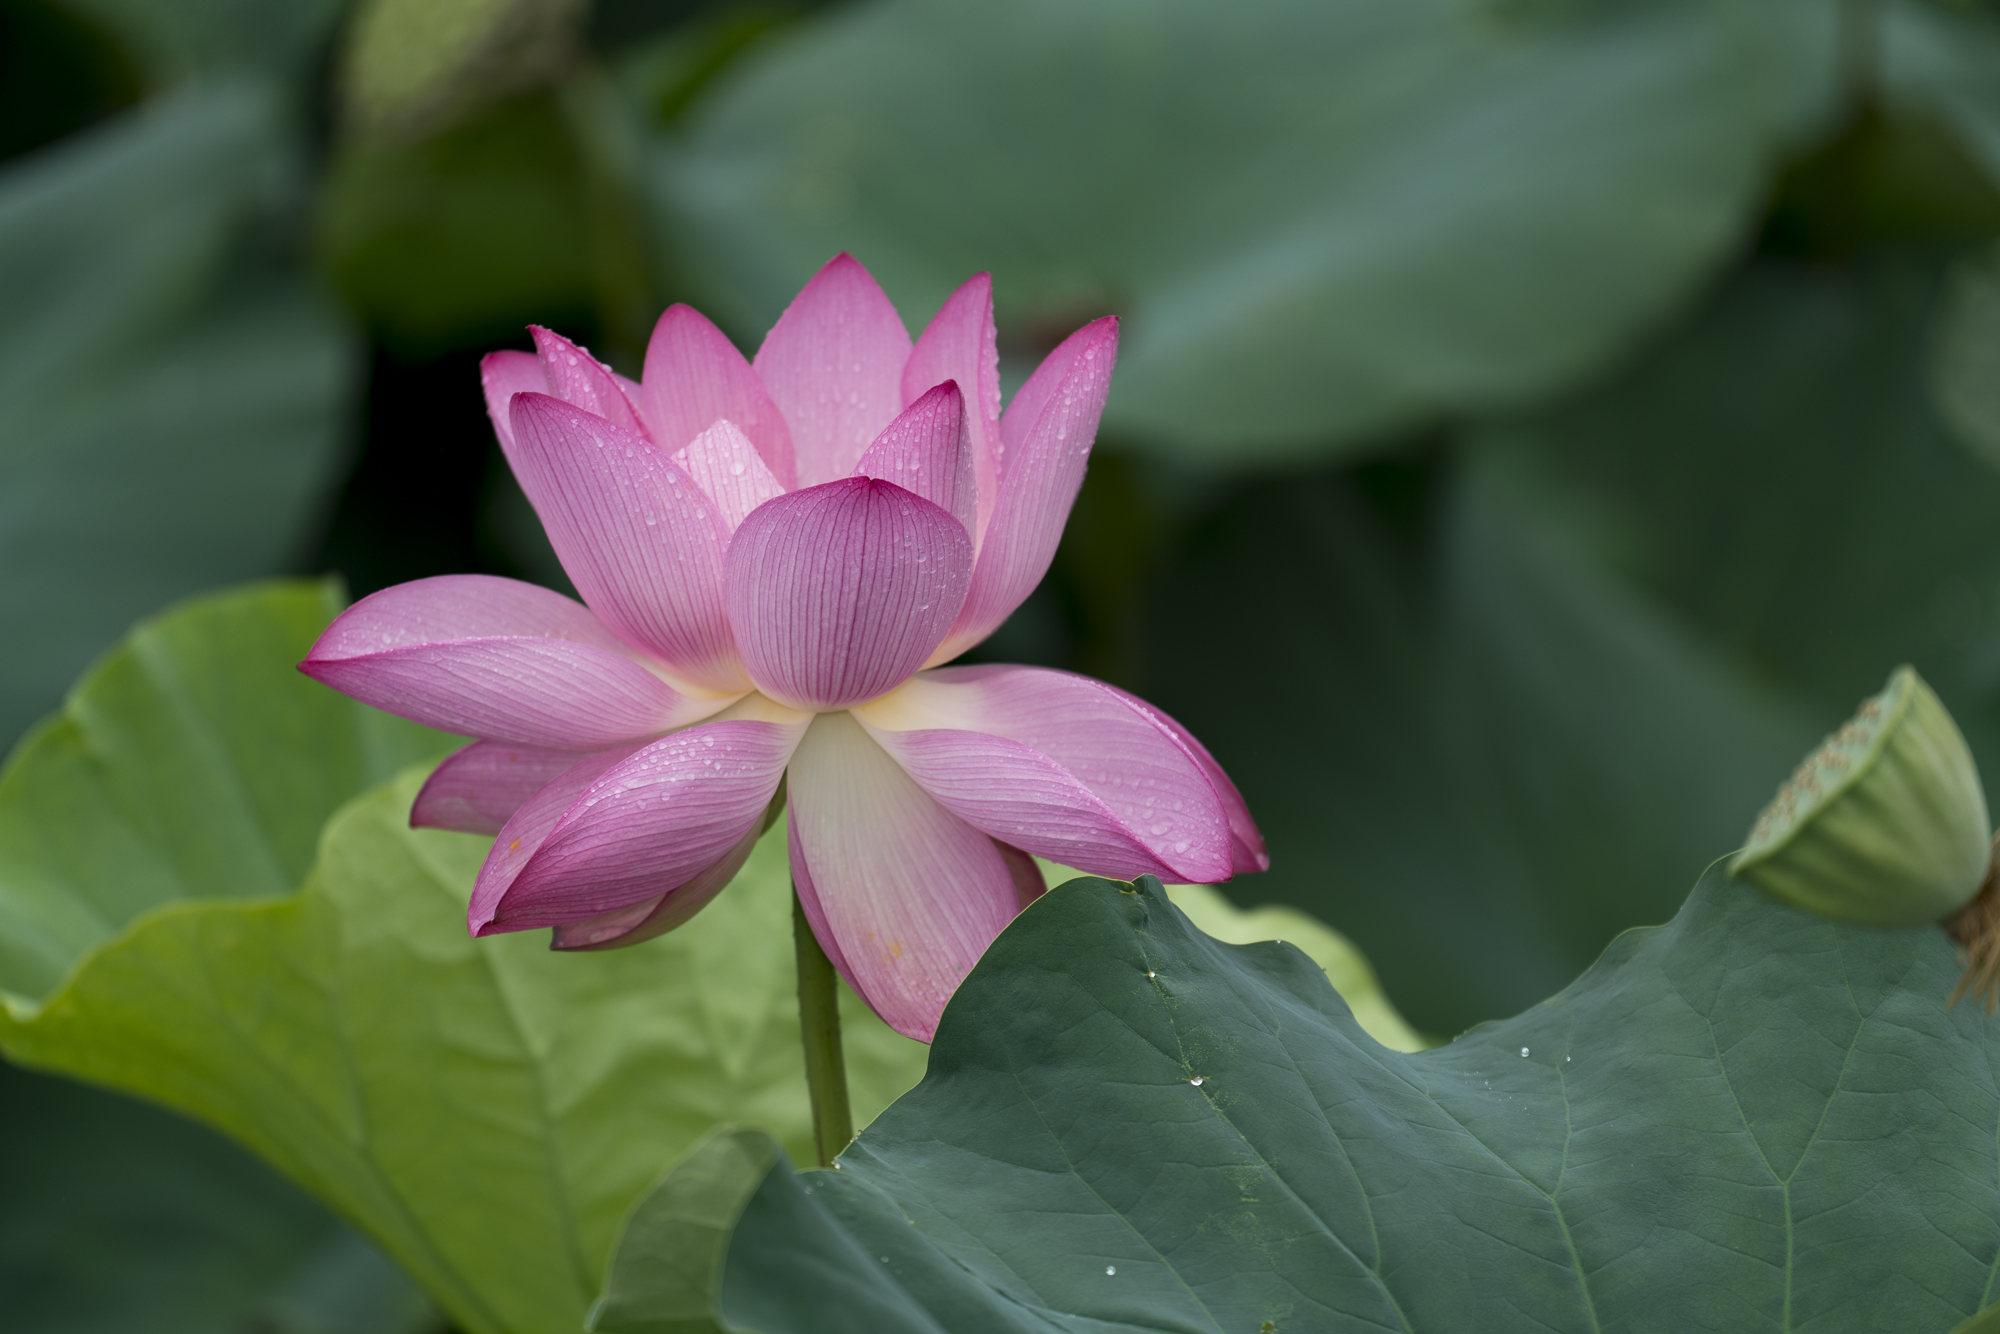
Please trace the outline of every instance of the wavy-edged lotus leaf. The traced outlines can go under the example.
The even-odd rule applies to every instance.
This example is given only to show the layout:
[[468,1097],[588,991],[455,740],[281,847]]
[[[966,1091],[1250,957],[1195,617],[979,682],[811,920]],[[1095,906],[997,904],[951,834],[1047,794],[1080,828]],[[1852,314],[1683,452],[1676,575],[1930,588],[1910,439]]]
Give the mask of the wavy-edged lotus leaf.
[[828,254],[848,248],[873,268],[909,318],[923,318],[969,272],[992,269],[1003,331],[1024,350],[1106,310],[1128,318],[1106,426],[1181,454],[1237,462],[1319,453],[1440,414],[1518,403],[1589,372],[1683,297],[1752,221],[1774,158],[1810,133],[1833,102],[1839,7],[1824,0],[1776,0],[1763,4],[1471,4],[1451,0],[1253,0],[1222,7],[1190,0],[1144,6],[1052,0],[992,7],[969,0],[904,0],[845,9],[772,44],[690,109],[688,138],[662,144],[656,176],[663,225],[716,285],[714,311],[746,331],[766,327]]
[[1532,1010],[1411,1056],[1369,1041],[1316,967],[1288,945],[1225,946],[1196,932],[1152,882],[1072,881],[1029,909],[992,947],[945,1012],[926,1079],[865,1131],[832,1172],[796,1173],[776,1162],[743,1206],[715,1291],[718,1326],[757,1334],[1048,1331],[1399,1329],[1409,1331],[1948,1329],[1993,1300],[2000,1238],[1998,1024],[1972,1007],[1945,1008],[1957,964],[1941,931],[1856,928],[1809,915],[1731,881],[1718,865],[1668,925],[1625,932],[1573,986]]
[[343,803],[416,761],[443,756],[453,739],[347,700],[300,676],[294,667],[344,602],[336,580],[271,582],[196,598],[139,624],[70,690],[62,711],[24,738],[0,774],[0,999],[17,1008],[38,1005],[89,950],[106,944],[146,912],[185,899],[246,899],[294,892],[314,863],[321,826]]

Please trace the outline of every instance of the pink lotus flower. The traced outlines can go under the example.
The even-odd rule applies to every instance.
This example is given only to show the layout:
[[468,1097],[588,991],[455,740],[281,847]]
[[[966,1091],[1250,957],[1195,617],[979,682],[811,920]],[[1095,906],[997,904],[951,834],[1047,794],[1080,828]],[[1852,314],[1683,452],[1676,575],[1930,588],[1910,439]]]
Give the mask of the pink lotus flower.
[[547,330],[533,330],[538,353],[495,352],[482,364],[489,409],[506,456],[588,608],[528,583],[483,576],[434,577],[382,591],[349,608],[316,644],[301,669],[326,684],[397,715],[480,739],[443,763],[417,798],[412,824],[498,834],[468,909],[474,934],[553,926],[557,948],[593,948],[642,940],[685,922],[730,880],[746,859],[785,776],[792,869],[809,923],[838,970],[893,1028],[928,1041],[947,998],[989,943],[1044,885],[1028,852],[1104,875],[1210,883],[1269,863],[1237,790],[1192,735],[1157,710],[1115,688],[1064,672],[1012,666],[938,667],[992,633],[1045,575],[1082,478],[1116,356],[1116,320],[1092,322],[1053,350],[1001,415],[990,280],[979,274],[950,297],[914,346],[891,303],[859,263],[841,254],[808,283],[748,362],[710,322],[683,305],[661,316],[636,385]]

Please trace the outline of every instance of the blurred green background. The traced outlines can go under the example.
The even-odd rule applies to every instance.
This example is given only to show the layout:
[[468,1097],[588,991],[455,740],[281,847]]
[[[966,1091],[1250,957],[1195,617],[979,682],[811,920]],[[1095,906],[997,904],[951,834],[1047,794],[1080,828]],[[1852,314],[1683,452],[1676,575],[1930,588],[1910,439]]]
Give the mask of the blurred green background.
[[[817,6],[727,0],[0,0],[0,716],[11,741],[132,621],[185,594],[269,573],[341,571],[357,593],[432,573],[481,570],[566,585],[484,422],[476,359],[549,323],[633,373],[657,311],[690,300],[751,348],[799,284],[839,248],[868,263],[915,328],[965,274],[992,269],[1009,387],[1071,327],[1107,311],[1126,318],[1121,364],[1093,466],[1050,579],[978,656],[1077,668],[1140,692],[1191,725],[1237,779],[1268,834],[1274,867],[1228,892],[1302,906],[1357,940],[1410,1020],[1441,1036],[1553,993],[1623,927],[1665,919],[1809,745],[1906,660],[1937,686],[1990,774],[2000,763],[2000,9],[1974,0],[899,0]],[[0,1067],[0,1307],[9,1331],[418,1331],[435,1319],[370,1248],[234,1147],[139,1104]]]

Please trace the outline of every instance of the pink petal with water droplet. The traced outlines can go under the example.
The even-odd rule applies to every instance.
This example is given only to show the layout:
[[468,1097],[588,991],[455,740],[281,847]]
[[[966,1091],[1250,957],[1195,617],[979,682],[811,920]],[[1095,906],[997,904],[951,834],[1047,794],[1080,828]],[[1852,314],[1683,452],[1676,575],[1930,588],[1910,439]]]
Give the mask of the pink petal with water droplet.
[[903,407],[902,374],[913,347],[908,334],[889,299],[859,262],[843,252],[827,263],[801,291],[770,331],[752,364],[790,427],[799,487],[812,486],[850,475],[860,456]]
[[680,451],[717,420],[733,422],[754,445],[774,476],[788,489],[796,484],[792,432],[762,381],[730,340],[701,314],[682,304],[670,307],[659,319],[646,352],[643,384],[637,401],[652,439],[670,454]]
[[977,546],[982,542],[997,497],[1001,463],[999,363],[990,274],[980,273],[967,280],[943,305],[916,342],[902,375],[903,402],[912,403],[933,387],[948,380],[956,381],[966,397],[967,430],[974,471],[978,507],[974,524],[968,525]]
[[1148,704],[1100,682],[1063,672],[1013,666],[979,666],[927,672],[892,694],[855,712],[857,717],[925,790],[955,814],[997,839],[1066,865],[1123,880],[1150,873],[1170,882],[1214,882],[1229,878],[1233,866],[1230,816],[1200,759]]
[[1025,891],[996,843],[933,801],[845,712],[816,717],[792,759],[787,790],[795,882],[810,925],[843,976],[893,1029],[922,1041],[930,1041],[946,1002],[986,948],[1019,910]]
[[[784,769],[808,724],[724,718],[663,737],[607,767],[579,791],[524,859],[520,847],[501,848],[513,827],[503,831],[475,887],[471,920],[475,934],[548,926],[600,916],[645,903],[693,881],[758,829]],[[529,803],[516,818],[530,836]]]
[[536,510],[565,569],[592,611],[623,639],[653,655],[686,680],[709,690],[729,692],[749,689],[730,637],[721,588],[722,559],[727,533],[716,505],[671,458],[641,437],[552,397],[524,392],[512,401],[515,443],[508,455],[516,476]]
[[480,365],[482,385],[490,420],[504,449],[512,449],[513,433],[510,405],[513,395],[522,392],[549,393],[551,388],[540,360],[535,354],[516,351],[501,351],[485,355]]
[[568,951],[586,951],[620,948],[649,940],[685,924],[735,878],[755,848],[762,829],[753,827],[729,852],[683,884],[654,899],[594,917],[557,924],[552,933],[552,948]]
[[997,501],[980,549],[972,586],[959,620],[931,662],[947,661],[991,634],[1034,589],[1048,569],[1082,480],[1108,391],[1116,353],[1117,320],[1107,317],[1084,327],[1051,352],[1006,410],[1001,423],[1005,461]]
[[489,576],[443,576],[382,589],[341,614],[315,644],[299,669],[311,677],[376,707],[442,730],[527,745],[585,751],[699,720],[727,705],[727,699],[691,699],[661,679],[581,606],[544,588]]
[[589,352],[561,336],[539,326],[530,326],[552,395],[638,434],[646,433],[632,404],[610,369],[596,361]]
[[970,536],[974,527],[976,491],[972,452],[962,394],[957,383],[948,381],[929,390],[903,411],[868,448],[854,470],[856,475],[889,481],[939,506],[957,518]]
[[963,526],[945,510],[886,481],[851,478],[779,496],[753,512],[735,533],[727,558],[727,602],[742,660],[757,688],[773,698],[806,710],[839,709],[890,690],[918,668],[952,622],[965,595],[972,552]]
[[471,833],[496,834],[527,800],[566,770],[588,757],[577,752],[481,740],[451,755],[436,768],[414,801],[410,817],[412,828],[441,828]]
[[716,503],[726,530],[733,533],[747,515],[763,503],[785,493],[785,488],[779,483],[747,437],[732,423],[727,420],[716,422],[673,458]]

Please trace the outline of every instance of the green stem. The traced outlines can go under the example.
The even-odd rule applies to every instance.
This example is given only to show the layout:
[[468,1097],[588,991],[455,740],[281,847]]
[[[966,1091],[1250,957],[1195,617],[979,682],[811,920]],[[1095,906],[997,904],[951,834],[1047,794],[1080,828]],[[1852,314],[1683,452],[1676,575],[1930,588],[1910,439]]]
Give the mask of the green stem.
[[847,1084],[837,1001],[837,972],[811,929],[795,889],[794,898],[794,926],[800,1020],[809,1098],[812,1107],[815,1141],[821,1166],[829,1167],[854,1136]]

